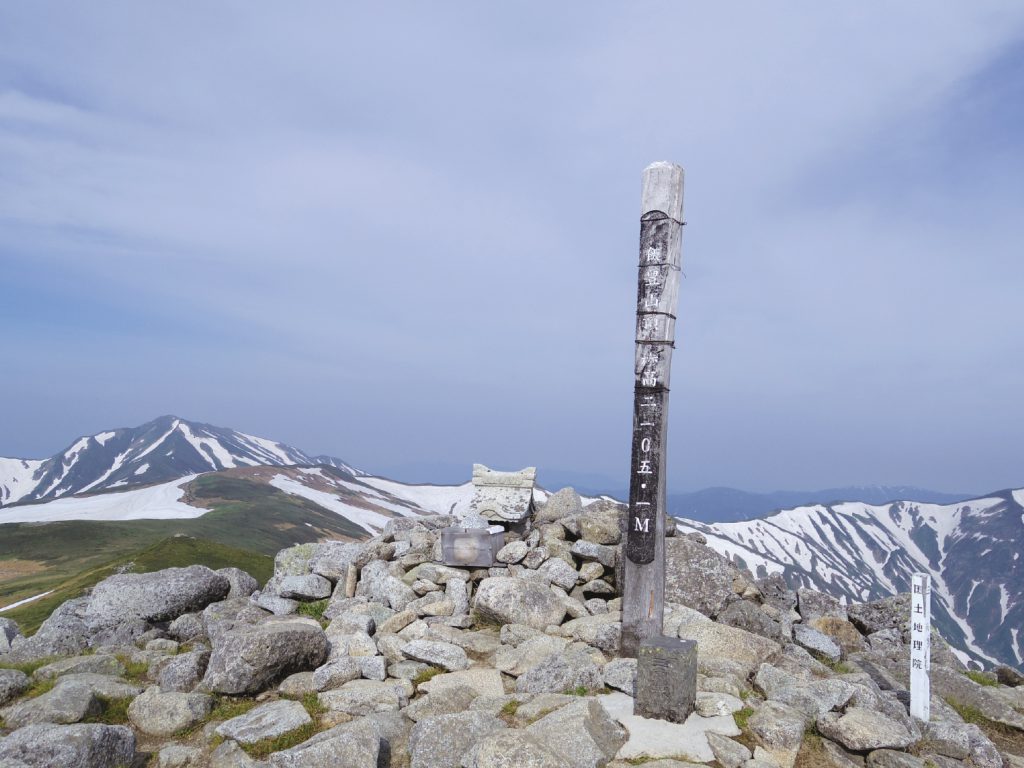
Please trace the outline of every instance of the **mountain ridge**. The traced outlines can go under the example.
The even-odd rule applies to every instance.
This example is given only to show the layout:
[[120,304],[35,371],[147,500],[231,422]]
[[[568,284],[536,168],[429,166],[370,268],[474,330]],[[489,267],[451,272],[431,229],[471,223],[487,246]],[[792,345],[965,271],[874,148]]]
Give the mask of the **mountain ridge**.
[[55,499],[77,494],[158,483],[208,471],[218,471],[239,466],[267,466],[324,465],[336,467],[357,476],[365,474],[339,458],[321,455],[313,456],[291,446],[231,429],[166,415],[136,427],[127,427],[79,437],[65,449],[46,459],[0,458],[0,507],[27,502]]

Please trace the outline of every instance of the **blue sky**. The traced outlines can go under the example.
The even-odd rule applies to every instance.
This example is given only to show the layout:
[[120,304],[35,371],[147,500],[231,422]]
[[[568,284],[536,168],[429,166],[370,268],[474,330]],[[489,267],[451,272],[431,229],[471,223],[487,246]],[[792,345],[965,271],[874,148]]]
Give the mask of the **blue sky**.
[[754,490],[880,483],[980,492],[1024,484],[1024,337],[1021,326],[1024,146],[1024,6],[984,0],[967,4],[899,4],[515,3],[499,9],[470,3],[392,3],[385,9],[328,3],[9,3],[0,8],[0,340],[0,456],[47,457],[78,436],[171,413],[266,436],[402,478],[446,480],[466,475],[472,461],[593,475],[624,483],[628,465],[640,171],[654,159],[678,161],[687,171],[684,270],[670,420],[670,491],[724,484]]

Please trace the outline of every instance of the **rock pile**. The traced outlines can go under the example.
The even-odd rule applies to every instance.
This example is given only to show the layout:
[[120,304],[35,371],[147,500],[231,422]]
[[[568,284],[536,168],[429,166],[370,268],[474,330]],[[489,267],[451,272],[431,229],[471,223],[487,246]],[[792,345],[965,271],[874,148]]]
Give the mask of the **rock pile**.
[[[790,590],[779,576],[756,580],[708,548],[697,533],[669,539],[665,635],[698,641],[697,711],[680,726],[632,716],[637,660],[617,657],[621,625],[617,585],[621,508],[605,500],[584,506],[570,488],[550,497],[524,535],[509,533],[493,568],[457,568],[442,564],[439,530],[455,522],[448,516],[395,518],[379,536],[360,543],[333,541],[291,547],[276,555],[274,575],[262,590],[247,573],[196,566],[150,574],[118,574],[58,608],[32,638],[23,638],[10,622],[0,622],[0,766],[122,766],[146,762],[165,768],[309,767],[326,766],[440,768],[619,768],[645,760],[659,768],[714,764],[725,768],[1021,766],[1012,752],[1024,743],[1024,689],[1015,670],[970,677],[937,636],[933,662],[933,722],[917,723],[907,714],[907,606],[904,596],[851,607],[813,590]],[[987,734],[1002,733],[1003,756]]]

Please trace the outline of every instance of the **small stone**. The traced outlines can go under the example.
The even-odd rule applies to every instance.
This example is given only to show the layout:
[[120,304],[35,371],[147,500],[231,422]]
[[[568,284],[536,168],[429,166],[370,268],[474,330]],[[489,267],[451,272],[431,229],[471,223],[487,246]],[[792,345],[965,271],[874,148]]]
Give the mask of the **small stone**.
[[158,754],[156,764],[157,768],[192,768],[200,765],[202,757],[202,749],[181,744],[170,744],[161,748]]
[[495,557],[498,562],[509,564],[518,563],[524,559],[528,552],[529,548],[526,542],[520,540],[510,542],[500,549]]
[[316,692],[316,688],[314,682],[314,673],[308,671],[293,674],[285,678],[278,687],[278,691],[281,695],[293,698],[300,698],[310,693]]
[[695,711],[702,717],[706,718],[729,715],[744,708],[743,700],[728,694],[720,693],[698,692],[696,696]]
[[579,689],[586,691],[600,690],[604,682],[599,668],[587,654],[576,651],[553,653],[540,663],[519,677],[516,683],[516,691],[523,693],[562,693]]
[[574,543],[571,548],[571,553],[576,556],[584,560],[590,560],[599,562],[603,566],[610,568],[615,566],[617,549],[615,547],[607,546],[583,540],[579,540]]
[[743,745],[727,737],[709,730],[706,736],[709,745],[717,761],[721,764],[722,768],[742,768],[752,757],[750,750]]
[[312,672],[312,683],[315,691],[324,691],[338,688],[350,681],[362,677],[361,668],[357,659],[350,657],[343,657],[327,663]]

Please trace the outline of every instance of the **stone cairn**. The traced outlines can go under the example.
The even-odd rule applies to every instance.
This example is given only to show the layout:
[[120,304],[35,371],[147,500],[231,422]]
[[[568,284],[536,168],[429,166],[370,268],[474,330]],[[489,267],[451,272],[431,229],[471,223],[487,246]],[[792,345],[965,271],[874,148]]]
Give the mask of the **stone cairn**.
[[[907,715],[908,595],[848,607],[813,589],[790,590],[779,576],[756,580],[708,548],[699,533],[668,538],[664,635],[698,642],[697,710],[682,725],[633,716],[636,658],[619,658],[621,600],[616,591],[623,507],[603,500],[584,506],[576,492],[566,488],[546,500],[522,534],[508,533],[495,567],[472,569],[441,565],[439,530],[456,522],[451,516],[394,518],[381,534],[363,542],[330,541],[292,547],[277,553],[274,576],[260,591],[254,578],[236,569],[174,568],[150,574],[119,573],[99,583],[88,595],[63,603],[31,638],[22,637],[11,620],[0,621],[0,766],[223,768],[250,766],[378,768],[576,768],[713,765],[722,768],[848,768],[852,766],[1018,768],[1024,765],[1024,680],[1011,668],[968,674],[957,658],[936,635],[932,659],[932,720],[922,724]],[[1001,733],[999,749],[988,736]]]

